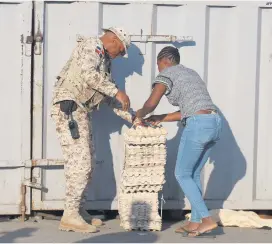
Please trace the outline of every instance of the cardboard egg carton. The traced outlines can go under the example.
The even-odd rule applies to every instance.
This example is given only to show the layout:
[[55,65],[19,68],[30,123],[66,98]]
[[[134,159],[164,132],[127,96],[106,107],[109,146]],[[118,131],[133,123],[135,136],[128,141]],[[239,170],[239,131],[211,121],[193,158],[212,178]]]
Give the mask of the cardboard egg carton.
[[153,128],[151,127],[143,127],[139,126],[135,128],[131,128],[125,133],[124,138],[126,144],[142,145],[143,144],[165,144],[166,140],[167,131],[162,127]]
[[164,175],[165,171],[164,166],[154,166],[156,167],[138,168],[126,168],[123,172],[121,178],[121,184],[124,186],[129,186],[148,185],[157,185],[161,184],[162,186],[165,182],[165,178]]
[[121,184],[120,187],[123,193],[129,194],[130,193],[144,193],[142,192],[149,193],[157,193],[162,190],[163,186],[162,184],[156,185],[143,185],[129,186],[125,186]]
[[126,230],[153,230],[160,231],[161,229],[162,222],[161,218],[158,213],[158,194],[154,193],[146,193],[128,194],[120,193],[118,202],[119,206],[119,211],[121,223],[119,224]]
[[122,221],[120,226],[124,228],[127,231],[137,230],[144,231],[161,231],[162,227],[162,221],[160,220],[156,221],[140,220],[137,221],[133,219],[132,220],[126,221]]
[[162,127],[155,128],[147,127],[137,127],[129,129],[126,133],[125,137],[130,139],[125,140],[125,160],[124,169],[131,167],[152,167],[165,165],[166,159],[166,146],[165,144],[167,131]]
[[145,160],[147,159],[139,160],[127,160],[126,162],[126,166],[125,164],[124,169],[129,168],[145,168],[149,167],[164,166],[166,161],[166,157],[165,159],[153,160]]
[[150,145],[152,144],[142,145],[126,144],[125,151],[126,149],[127,154],[131,156],[140,155],[144,156],[157,155],[166,155],[166,148],[165,144],[158,144]]
[[124,169],[130,167],[147,167],[164,166],[166,162],[166,153],[156,154],[157,153],[149,154],[145,154],[145,155],[140,153],[138,154],[130,154],[130,152],[125,149],[126,154],[125,159]]

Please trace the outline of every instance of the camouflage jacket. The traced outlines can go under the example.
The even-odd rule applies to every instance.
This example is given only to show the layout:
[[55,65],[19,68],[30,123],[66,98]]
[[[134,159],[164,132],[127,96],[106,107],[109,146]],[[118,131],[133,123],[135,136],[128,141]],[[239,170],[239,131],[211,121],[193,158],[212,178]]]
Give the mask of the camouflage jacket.
[[131,120],[131,115],[127,112],[120,110],[116,105],[117,103],[108,98],[114,98],[118,90],[118,89],[111,77],[110,71],[111,69],[111,61],[104,52],[103,44],[98,37],[84,38],[86,37],[78,37],[78,43],[69,59],[57,77],[57,80],[54,87],[52,104],[55,104],[60,101],[65,100],[73,100],[83,109],[87,111],[91,111],[104,100],[109,105],[114,108],[114,112],[121,117],[127,120]]

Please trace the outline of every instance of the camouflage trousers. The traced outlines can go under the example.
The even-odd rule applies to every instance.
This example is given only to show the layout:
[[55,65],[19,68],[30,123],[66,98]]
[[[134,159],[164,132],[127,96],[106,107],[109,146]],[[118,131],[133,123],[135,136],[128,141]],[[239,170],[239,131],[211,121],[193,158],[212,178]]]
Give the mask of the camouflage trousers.
[[91,174],[93,170],[92,156],[94,153],[92,140],[92,136],[91,119],[86,112],[79,108],[73,113],[73,118],[78,124],[78,126],[80,137],[79,139],[73,139],[71,136],[70,131],[68,127],[68,121],[65,117],[63,112],[60,109],[59,104],[57,104],[52,106],[51,112],[51,116],[55,122],[57,135],[60,142],[65,163],[64,167],[66,184],[65,201],[64,209],[66,212],[73,211],[78,211],[83,205],[87,197],[87,186],[91,178]]

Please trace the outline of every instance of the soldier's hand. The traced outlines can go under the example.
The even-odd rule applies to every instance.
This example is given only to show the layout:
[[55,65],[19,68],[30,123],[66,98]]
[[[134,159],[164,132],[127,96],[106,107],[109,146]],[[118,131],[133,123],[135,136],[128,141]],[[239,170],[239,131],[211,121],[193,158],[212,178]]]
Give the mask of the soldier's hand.
[[128,110],[130,107],[130,100],[128,96],[127,97],[126,93],[120,90],[119,90],[116,95],[116,99],[122,104],[122,107],[124,111],[128,111]]

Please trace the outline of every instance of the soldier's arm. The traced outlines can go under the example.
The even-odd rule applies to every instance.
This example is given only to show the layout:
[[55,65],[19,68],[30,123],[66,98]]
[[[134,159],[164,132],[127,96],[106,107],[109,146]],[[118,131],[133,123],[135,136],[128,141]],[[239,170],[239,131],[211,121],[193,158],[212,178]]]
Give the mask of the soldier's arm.
[[133,118],[134,118],[132,109],[129,109],[129,111],[126,111],[122,110],[122,107],[115,98],[110,98],[112,97],[107,96],[104,101],[104,103],[105,103],[112,108],[114,113],[123,119],[131,123],[133,123]]
[[106,95],[111,97],[115,97],[118,91],[117,87],[112,83],[110,82],[109,78],[108,78],[99,72],[97,70],[97,63],[101,61],[100,60],[99,53],[98,55],[95,51],[96,46],[87,43],[84,48],[81,55],[80,54],[80,59],[82,71],[81,75],[83,80],[88,84],[94,89]]

